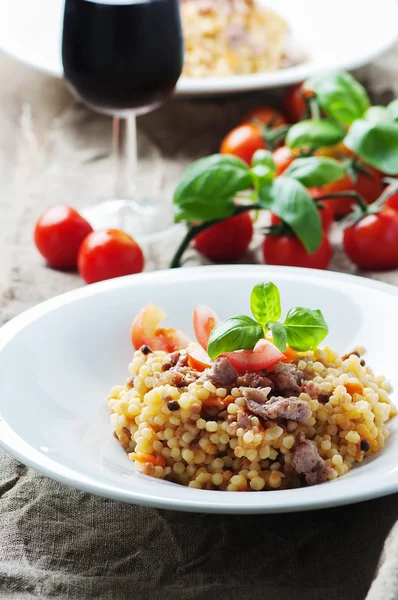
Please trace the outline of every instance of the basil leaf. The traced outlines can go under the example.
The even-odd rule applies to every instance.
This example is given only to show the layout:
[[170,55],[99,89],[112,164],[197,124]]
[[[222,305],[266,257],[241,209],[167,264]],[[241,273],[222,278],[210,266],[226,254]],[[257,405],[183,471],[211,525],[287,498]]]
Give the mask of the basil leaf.
[[380,122],[374,123],[364,120],[357,120],[352,125],[344,141],[345,145],[351,149],[368,164],[390,175],[394,175],[398,173],[398,123],[394,123]]
[[329,73],[318,74],[306,82],[304,86],[314,92],[321,107],[326,114],[330,117],[343,125],[351,125],[355,119],[362,118],[365,112],[370,106],[370,101],[367,93],[365,89],[353,76],[346,72]]
[[292,126],[287,135],[285,143],[291,148],[305,148],[316,149],[320,147],[326,147],[335,145],[344,139],[345,131],[337,124],[324,119],[322,120],[304,120]]
[[261,325],[265,326],[270,321],[275,321],[279,319],[281,315],[281,306],[279,290],[276,285],[271,282],[264,282],[258,284],[253,288],[250,301],[251,309],[254,317]]
[[287,341],[290,347],[297,351],[315,350],[328,334],[328,327],[320,310],[312,310],[301,307],[297,307],[289,311],[283,324],[287,335]]
[[264,165],[259,164],[251,168],[252,181],[255,188],[257,190],[263,185],[267,185],[271,183],[274,178],[275,173],[268,167]]
[[234,215],[235,207],[233,198],[219,198],[218,202],[214,202],[213,205],[206,202],[199,203],[197,199],[191,199],[190,201],[186,201],[182,207],[178,206],[175,206],[174,211],[174,221],[177,223],[185,221],[190,222],[202,222],[222,220]]
[[260,149],[255,152],[252,158],[252,168],[258,165],[262,165],[268,167],[270,171],[275,173],[276,169],[275,162],[271,151]]
[[299,158],[293,161],[293,162],[284,173],[285,176],[290,177],[300,182],[306,187],[315,187],[324,185],[343,178],[345,174],[345,170],[342,163],[332,158],[326,157],[315,157]]
[[276,321],[268,323],[268,325],[272,333],[273,342],[276,347],[282,352],[286,351],[287,338],[287,334],[285,329],[283,325]]
[[397,121],[398,123],[398,99],[397,99],[393,101],[387,106],[387,110],[392,121]]
[[364,116],[365,119],[373,123],[378,123],[376,122],[384,121],[391,122],[392,120],[386,107],[382,106],[371,106],[366,112]]
[[321,243],[322,239],[322,231],[320,215],[313,200],[304,186],[296,180],[289,177],[279,176],[273,182],[271,186],[261,188],[259,192],[259,201],[262,206],[275,214],[283,221],[289,225],[309,253],[315,252]]
[[236,157],[218,154],[210,156],[195,162],[186,170],[174,193],[175,221],[198,221],[202,222],[225,218],[233,214],[233,205],[235,196],[238,192],[249,188],[252,184],[251,176],[247,165]]
[[228,319],[217,325],[210,334],[207,351],[211,359],[214,359],[221,354],[225,352],[248,349],[253,349],[257,342],[264,337],[263,328],[255,321],[247,316],[236,316]]

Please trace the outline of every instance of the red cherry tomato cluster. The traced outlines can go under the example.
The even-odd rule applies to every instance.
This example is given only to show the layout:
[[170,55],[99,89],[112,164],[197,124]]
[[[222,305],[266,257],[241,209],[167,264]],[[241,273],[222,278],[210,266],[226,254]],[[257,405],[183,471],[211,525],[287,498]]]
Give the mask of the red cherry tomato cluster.
[[92,283],[107,279],[142,272],[144,265],[144,258],[142,250],[134,240],[124,232],[116,229],[110,229],[102,231],[94,231],[89,223],[74,209],[66,205],[57,205],[47,210],[37,221],[34,232],[34,240],[37,248],[50,267],[58,269],[78,269],[81,276],[86,283]]

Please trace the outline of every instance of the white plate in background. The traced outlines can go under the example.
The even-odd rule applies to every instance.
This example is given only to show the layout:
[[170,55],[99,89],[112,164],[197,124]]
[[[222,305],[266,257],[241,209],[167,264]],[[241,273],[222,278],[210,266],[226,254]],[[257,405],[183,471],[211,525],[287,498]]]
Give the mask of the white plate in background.
[[4,449],[24,463],[52,478],[85,491],[127,502],[182,511],[229,513],[270,513],[300,511],[348,504],[398,492],[398,416],[388,424],[392,432],[384,449],[339,479],[315,486],[298,489],[250,493],[197,490],[145,476],[139,472],[112,434],[106,398],[111,387],[124,382],[128,375],[127,367],[133,352],[130,339],[131,320],[141,308],[151,301],[167,310],[169,323],[191,334],[191,311],[196,304],[209,304],[222,318],[249,311],[250,291],[255,283],[270,280],[279,286],[284,311],[298,305],[321,309],[331,330],[326,343],[343,353],[362,343],[367,349],[366,360],[377,374],[384,374],[397,385],[398,288],[367,279],[336,273],[293,268],[243,265],[239,266],[202,267],[153,272],[112,280],[78,289],[43,303],[17,317],[0,329],[0,443]]
[[[199,95],[240,92],[282,86],[302,81],[317,71],[328,69],[354,69],[370,62],[389,48],[398,38],[398,0],[334,0],[330,3],[323,0],[259,0],[264,4],[274,8],[289,22],[295,41],[309,57],[304,64],[271,73],[225,77],[203,78],[180,78],[177,89],[177,95]],[[48,74],[61,77],[63,72],[60,54],[62,17],[64,0],[0,0],[0,48],[16,58]]]

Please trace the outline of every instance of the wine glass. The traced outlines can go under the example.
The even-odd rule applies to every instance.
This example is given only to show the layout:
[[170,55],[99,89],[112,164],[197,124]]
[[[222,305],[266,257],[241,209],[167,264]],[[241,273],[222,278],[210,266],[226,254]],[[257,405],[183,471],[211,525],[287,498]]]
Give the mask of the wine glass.
[[62,55],[65,77],[75,94],[89,107],[98,112],[113,116],[114,147],[117,164],[115,195],[113,199],[101,201],[85,209],[83,213],[95,228],[114,227],[122,229],[136,236],[150,234],[166,228],[171,219],[171,212],[166,203],[156,203],[140,196],[134,184],[134,179],[137,173],[137,149],[136,116],[151,111],[163,103],[172,92],[181,73],[183,62],[183,47],[179,0],[65,0],[62,47]]

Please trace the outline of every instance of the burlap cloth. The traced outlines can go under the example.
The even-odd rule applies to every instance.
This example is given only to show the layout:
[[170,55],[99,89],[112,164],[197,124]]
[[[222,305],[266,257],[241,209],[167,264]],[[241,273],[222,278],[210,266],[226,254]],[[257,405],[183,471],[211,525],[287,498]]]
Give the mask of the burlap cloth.
[[[0,451],[0,599],[156,599],[195,600],[201,598],[271,600],[390,600],[398,598],[398,528],[394,526],[398,517],[398,495],[347,507],[300,514],[261,516],[220,516],[187,514],[144,508],[99,498],[69,488],[44,477]],[[50,204],[64,201],[76,206],[92,201],[110,188],[112,179],[110,119],[94,115],[76,104],[62,82],[40,75],[3,56],[0,60],[0,305],[2,322],[46,298],[83,284],[77,276],[47,269],[33,247],[32,230],[35,218]],[[253,105],[271,100],[266,93],[208,101],[173,101],[155,113],[140,119],[140,185],[157,189],[167,202],[184,165],[193,159],[216,150],[222,135]],[[398,48],[360,73],[378,99],[387,99],[398,92],[397,74]],[[145,248],[148,269],[165,268],[175,245],[175,238],[167,237]],[[353,271],[337,248],[332,269]],[[398,284],[398,273],[366,274]],[[200,263],[193,252],[186,257],[189,264]],[[255,253],[245,259],[255,260]]]

